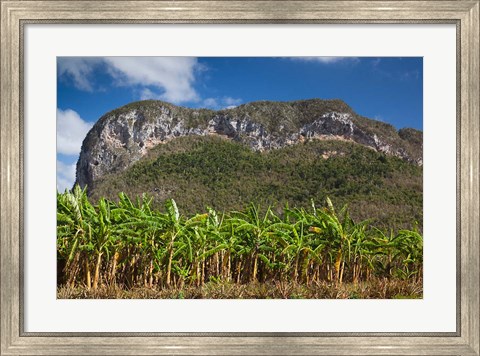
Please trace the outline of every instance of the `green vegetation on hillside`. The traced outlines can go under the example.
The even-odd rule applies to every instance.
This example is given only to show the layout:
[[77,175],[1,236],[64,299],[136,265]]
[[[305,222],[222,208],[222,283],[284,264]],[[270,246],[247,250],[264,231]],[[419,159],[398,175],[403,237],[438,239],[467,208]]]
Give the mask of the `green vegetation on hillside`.
[[96,182],[95,189],[88,194],[95,201],[102,197],[114,200],[121,190],[131,196],[139,196],[146,193],[153,197],[153,207],[161,207],[167,199],[173,198],[177,201],[184,214],[194,214],[209,206],[220,211],[242,210],[251,201],[266,207],[272,205],[276,213],[281,213],[285,205],[307,208],[311,199],[322,202],[328,195],[337,206],[348,204],[352,217],[356,220],[370,219],[375,226],[394,229],[422,227],[422,168],[351,142],[315,140],[265,152],[255,152],[239,143],[214,136],[206,137],[189,136],[179,138],[153,148],[147,156],[122,173],[109,175]]

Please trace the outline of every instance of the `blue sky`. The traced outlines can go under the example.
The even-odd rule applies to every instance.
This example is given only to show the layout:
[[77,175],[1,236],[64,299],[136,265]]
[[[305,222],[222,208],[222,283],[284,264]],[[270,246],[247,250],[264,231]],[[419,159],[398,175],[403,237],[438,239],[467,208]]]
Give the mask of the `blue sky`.
[[390,123],[398,128],[407,127],[423,129],[423,59],[418,57],[305,57],[276,58],[226,57],[207,58],[181,57],[62,57],[57,59],[57,188],[61,191],[72,186],[75,179],[75,166],[83,139],[90,128],[106,112],[134,101],[146,99],[157,99],[192,108],[203,107],[219,109],[259,100],[286,101],[314,98],[330,99],[335,98],[342,99],[360,115]]

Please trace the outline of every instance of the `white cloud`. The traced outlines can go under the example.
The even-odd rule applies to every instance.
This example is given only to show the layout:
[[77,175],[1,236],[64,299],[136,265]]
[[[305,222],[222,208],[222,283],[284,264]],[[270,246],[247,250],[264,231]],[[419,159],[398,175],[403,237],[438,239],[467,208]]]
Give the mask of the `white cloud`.
[[117,86],[137,86],[141,88],[141,99],[160,99],[174,103],[195,102],[200,100],[199,96],[194,87],[195,74],[206,69],[193,57],[90,57],[60,57],[58,61],[58,75],[60,79],[71,79],[75,87],[81,90],[92,92],[100,89],[95,86],[94,70],[100,66],[105,66],[106,73],[110,75]]
[[151,89],[145,88],[141,90],[140,95],[140,99],[142,100],[159,99],[161,95],[150,90]]
[[56,125],[57,131],[57,153],[68,155],[78,155],[81,149],[81,145],[86,135],[93,125],[85,121],[80,117],[78,113],[71,109],[63,110],[57,108],[57,121]]
[[238,98],[226,97],[223,98],[223,103],[228,106],[230,107],[232,106],[236,106],[242,103],[242,100]]
[[75,87],[81,90],[92,92],[94,89],[92,82],[92,76],[93,70],[96,65],[101,64],[101,59],[93,57],[92,58],[84,57],[60,57],[57,62],[57,66],[58,74],[59,78],[63,78],[67,77],[71,79]]
[[193,86],[195,79],[195,71],[199,66],[196,58],[192,57],[107,57],[103,59],[108,65],[110,75],[114,78],[117,84],[122,86],[137,85],[144,87],[152,87],[162,91],[161,94],[156,94],[147,88],[143,89],[143,97],[149,96],[175,103],[198,101],[199,97]]
[[[81,145],[86,135],[93,125],[92,123],[87,122],[81,118],[79,114],[73,110],[69,109],[63,110],[57,108],[57,155],[61,154],[69,156],[68,161],[76,162],[78,158],[81,149]],[[71,189],[74,183],[76,176],[76,163],[66,163],[57,159],[57,169],[56,173],[57,177],[57,188],[61,193],[66,189]]]
[[203,106],[207,108],[216,109],[231,109],[242,103],[242,99],[229,97],[222,97],[220,98],[208,98],[204,100],[203,101]]
[[57,189],[59,192],[63,192],[67,189],[71,189],[75,181],[76,175],[76,164],[66,164],[58,160],[57,161],[56,169],[57,185]]
[[203,101],[203,105],[208,108],[217,108],[218,106],[218,104],[217,99],[213,98],[208,98]]
[[330,56],[320,56],[316,57],[310,56],[306,56],[302,57],[290,57],[290,59],[297,61],[311,62],[315,62],[323,64],[331,64],[343,62],[356,63],[360,60],[356,57],[352,57]]

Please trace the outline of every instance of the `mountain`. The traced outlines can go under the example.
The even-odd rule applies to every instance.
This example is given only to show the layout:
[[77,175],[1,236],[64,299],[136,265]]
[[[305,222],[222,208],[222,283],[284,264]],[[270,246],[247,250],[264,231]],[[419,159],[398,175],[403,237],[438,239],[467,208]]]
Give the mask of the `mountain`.
[[207,205],[222,210],[239,208],[251,201],[263,204],[306,206],[310,204],[310,199],[321,200],[327,195],[340,204],[349,203],[353,215],[359,218],[373,218],[384,224],[409,225],[414,220],[422,222],[422,159],[423,143],[422,132],[411,128],[396,130],[392,125],[359,116],[344,101],[313,99],[290,102],[255,102],[224,110],[190,109],[159,101],[142,101],[129,104],[103,115],[85,137],[77,166],[77,182],[81,187],[88,186],[88,194],[93,198],[104,196],[113,198],[121,191],[139,194],[145,192],[153,196],[158,204],[172,196],[187,213],[201,212]]

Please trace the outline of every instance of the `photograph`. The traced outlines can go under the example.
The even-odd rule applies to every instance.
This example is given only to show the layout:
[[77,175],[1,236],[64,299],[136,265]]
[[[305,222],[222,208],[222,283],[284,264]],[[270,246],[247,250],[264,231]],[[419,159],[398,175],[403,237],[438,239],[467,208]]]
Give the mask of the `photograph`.
[[480,198],[480,41],[480,0],[316,1],[167,0],[27,1],[0,0],[0,181],[0,355],[314,355],[480,355]]
[[129,57],[57,57],[56,161],[57,299],[423,299],[423,57],[149,57],[133,56]]

